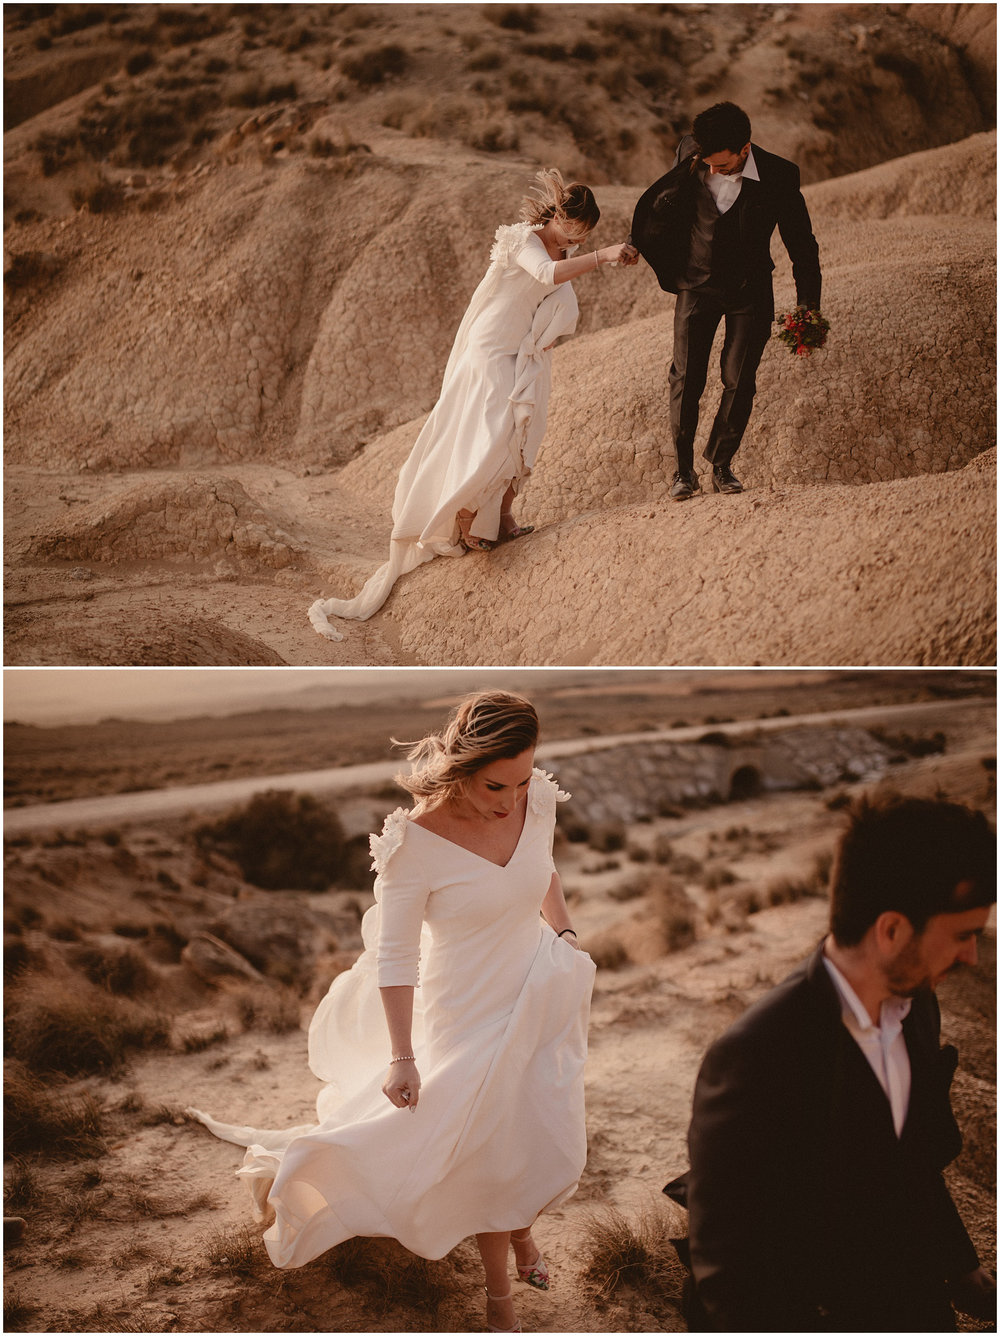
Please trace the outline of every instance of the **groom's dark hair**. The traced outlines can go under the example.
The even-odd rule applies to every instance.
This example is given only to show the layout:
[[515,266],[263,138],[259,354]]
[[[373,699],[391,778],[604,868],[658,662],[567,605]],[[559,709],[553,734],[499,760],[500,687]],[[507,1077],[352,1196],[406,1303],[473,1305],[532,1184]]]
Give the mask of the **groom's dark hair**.
[[904,914],[919,935],[931,916],[959,913],[992,905],[996,899],[996,836],[983,813],[956,803],[889,793],[870,798],[862,797],[849,812],[849,823],[837,850],[831,877],[831,929],[838,946],[856,946],[881,914],[890,910]]
[[716,104],[698,114],[693,121],[693,134],[703,158],[722,151],[739,152],[751,140],[751,123],[745,112],[735,104],[727,101]]

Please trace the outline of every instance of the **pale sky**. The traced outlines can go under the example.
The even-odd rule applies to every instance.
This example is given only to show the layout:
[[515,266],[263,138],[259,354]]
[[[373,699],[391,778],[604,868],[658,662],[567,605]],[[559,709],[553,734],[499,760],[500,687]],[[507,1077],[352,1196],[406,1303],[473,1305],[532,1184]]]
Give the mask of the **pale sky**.
[[266,695],[292,692],[331,681],[331,673],[352,674],[348,680],[358,686],[369,680],[376,687],[380,669],[213,668],[167,668],[7,668],[3,675],[3,720],[42,724],[96,721],[105,717],[160,718],[256,707]]

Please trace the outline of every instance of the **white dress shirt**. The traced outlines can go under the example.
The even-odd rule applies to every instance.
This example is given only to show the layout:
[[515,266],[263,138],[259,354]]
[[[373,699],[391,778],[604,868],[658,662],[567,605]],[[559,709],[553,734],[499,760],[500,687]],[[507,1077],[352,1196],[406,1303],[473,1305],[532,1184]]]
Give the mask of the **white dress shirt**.
[[751,147],[741,172],[730,175],[712,173],[707,167],[705,181],[715,201],[719,213],[724,214],[736,201],[740,193],[744,178],[759,181],[759,177]]
[[889,1101],[897,1138],[901,1135],[907,1116],[911,1083],[911,1072],[908,1052],[901,1026],[911,1007],[911,998],[891,997],[881,1003],[879,1024],[875,1025],[848,981],[832,961],[824,955],[824,963],[839,995],[843,1022],[869,1063]]

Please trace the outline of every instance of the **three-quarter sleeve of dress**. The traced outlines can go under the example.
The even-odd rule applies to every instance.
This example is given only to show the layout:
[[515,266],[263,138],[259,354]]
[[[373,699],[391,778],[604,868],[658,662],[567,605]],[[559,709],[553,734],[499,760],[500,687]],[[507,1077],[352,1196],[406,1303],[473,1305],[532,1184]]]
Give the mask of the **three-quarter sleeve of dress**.
[[516,254],[516,262],[527,272],[546,287],[555,288],[554,270],[556,262],[549,258],[543,243],[537,240],[532,233]]
[[376,957],[378,987],[417,986],[421,931],[430,888],[426,863],[409,852],[405,843],[389,860],[377,879],[376,896],[380,907]]

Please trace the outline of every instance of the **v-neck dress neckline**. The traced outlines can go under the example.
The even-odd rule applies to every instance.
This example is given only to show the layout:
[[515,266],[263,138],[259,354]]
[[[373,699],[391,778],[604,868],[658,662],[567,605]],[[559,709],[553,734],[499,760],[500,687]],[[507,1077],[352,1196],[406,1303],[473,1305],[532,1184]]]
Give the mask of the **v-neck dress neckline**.
[[526,795],[524,818],[517,842],[507,862],[502,864],[462,845],[412,820],[409,821],[409,825],[426,833],[468,854],[501,870],[507,869],[515,859],[521,847],[529,820],[530,812],[529,800]]

